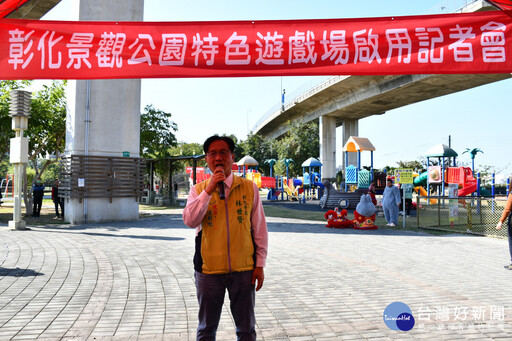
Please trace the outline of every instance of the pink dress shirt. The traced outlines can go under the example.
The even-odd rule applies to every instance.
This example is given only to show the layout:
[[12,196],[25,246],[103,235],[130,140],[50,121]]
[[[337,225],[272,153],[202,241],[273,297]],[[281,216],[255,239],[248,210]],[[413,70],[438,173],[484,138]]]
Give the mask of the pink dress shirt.
[[[255,244],[256,262],[256,267],[264,267],[266,263],[268,244],[268,232],[262,203],[257,185],[253,183],[254,187],[254,192],[253,205],[251,213],[251,226],[253,238]],[[202,228],[201,223],[203,218],[207,211],[211,196],[204,191],[198,195],[194,185],[190,190],[187,200],[186,206],[183,212],[183,220],[186,225],[192,228],[196,228],[196,237]],[[226,200],[228,200],[231,186],[233,182],[233,174],[231,173],[224,182]]]

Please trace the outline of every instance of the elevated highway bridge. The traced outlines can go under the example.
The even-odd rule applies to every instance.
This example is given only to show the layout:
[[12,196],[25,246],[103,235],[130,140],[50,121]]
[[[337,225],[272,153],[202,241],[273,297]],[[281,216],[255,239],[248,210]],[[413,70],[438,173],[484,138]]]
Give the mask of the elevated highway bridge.
[[[358,136],[358,120],[373,115],[380,115],[390,110],[429,99],[446,95],[506,79],[511,78],[512,74],[462,74],[444,75],[420,74],[418,75],[368,76],[336,76],[305,92],[274,112],[261,118],[253,129],[253,133],[269,138],[278,138],[287,132],[289,121],[300,120],[306,122],[315,121],[319,122],[320,160],[323,165],[323,177],[332,179],[336,177],[336,146],[343,146],[350,136]],[[482,1],[475,1],[460,11],[470,12],[496,9]],[[342,126],[343,140],[340,144],[336,140],[336,128]],[[355,155],[348,163],[355,163]]]
[[[320,130],[320,160],[324,166],[323,175],[327,178],[334,178],[336,173],[336,146],[343,145],[350,136],[358,136],[358,120],[373,115],[380,115],[390,110],[429,99],[449,94],[506,79],[511,78],[511,74],[475,74],[473,75],[412,75],[390,76],[342,76],[334,77],[296,98],[281,109],[262,120],[260,124],[253,128],[253,133],[261,135],[267,138],[278,138],[288,131],[288,121],[301,120],[305,122],[318,121]],[[338,144],[336,140],[336,128],[341,126],[343,130],[343,141]]]

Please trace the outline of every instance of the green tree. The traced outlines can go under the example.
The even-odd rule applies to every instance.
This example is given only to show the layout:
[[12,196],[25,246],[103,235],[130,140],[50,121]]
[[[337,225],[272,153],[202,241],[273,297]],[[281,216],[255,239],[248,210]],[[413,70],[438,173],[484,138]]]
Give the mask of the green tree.
[[343,169],[339,168],[337,169],[336,178],[336,182],[337,184],[341,184],[344,180],[343,171]]
[[267,176],[271,175],[270,174],[270,167],[269,163],[264,162],[270,159],[277,159],[278,157],[277,149],[275,144],[275,140],[269,139],[264,138],[259,135],[255,135],[251,133],[246,137],[248,138],[244,141],[240,143],[243,148],[243,155],[249,155],[255,159],[259,162],[258,170]]
[[170,156],[170,148],[177,145],[177,140],[174,134],[177,130],[177,124],[171,121],[171,113],[167,113],[161,110],[156,109],[151,105],[147,105],[141,114],[140,125],[140,146],[141,156],[145,158],[164,158]]
[[398,167],[399,168],[403,168],[412,169],[415,171],[419,171],[423,169],[423,164],[419,161],[397,161]]
[[160,192],[164,195],[169,194],[169,187],[168,180],[169,174],[173,174],[178,166],[178,162],[174,161],[170,162],[167,158],[173,154],[171,152],[173,147],[177,146],[177,140],[175,134],[178,125],[171,120],[171,114],[155,108],[151,105],[147,105],[140,117],[140,151],[141,157],[147,158],[153,160],[154,169],[153,170],[156,176],[156,181],[161,183]]
[[174,146],[169,149],[169,151],[170,155],[175,156],[188,156],[199,155],[203,154],[203,148],[201,144],[197,143],[191,143],[179,142]]
[[493,166],[487,165],[480,165],[475,171],[474,175],[476,179],[478,173],[480,173],[480,178],[483,186],[491,184],[492,180],[492,173],[496,173]]
[[48,166],[43,174],[41,174],[41,179],[43,183],[48,184],[53,183],[53,181],[59,177],[60,165],[57,163],[53,163]]
[[[30,118],[28,128],[25,135],[29,138],[29,160],[35,172],[35,179],[40,178],[46,169],[52,164],[60,161],[60,154],[64,151],[65,145],[67,104],[65,92],[66,81],[54,81],[50,86],[44,85],[42,90],[33,93]],[[52,155],[52,159],[47,157]]]
[[[180,142],[175,146],[170,148],[169,152],[171,156],[188,156],[203,155],[203,148],[201,144],[197,143],[190,143]],[[186,167],[193,167],[193,160],[177,160],[173,162],[173,170],[172,168],[173,173],[178,172],[185,172]],[[198,160],[197,165],[199,167],[204,167],[205,163],[204,159],[200,159],[202,160]]]
[[[24,134],[29,140],[29,161],[33,167],[36,173],[36,177],[39,177],[46,167],[58,160],[58,155],[64,150],[64,141],[66,129],[65,125],[66,113],[66,103],[65,90],[66,82],[55,81],[49,86],[45,85],[42,90],[32,93],[31,112],[28,127]],[[10,90],[21,89],[31,84],[27,81],[2,81],[0,84],[0,160],[4,158],[9,149],[10,142],[9,139],[14,136],[11,125],[11,119],[9,116]],[[48,155],[56,155],[55,159],[50,161],[44,162],[37,166],[37,159]]]
[[234,134],[228,135],[225,134],[221,136],[227,136],[233,139],[233,140],[235,144],[234,155],[235,153],[235,162],[236,162],[241,159],[244,155],[244,151],[243,147],[241,143],[243,141],[239,141],[237,137]]
[[[32,166],[32,170],[24,169],[23,178],[25,184],[24,189],[24,197],[27,213],[31,211],[32,206],[31,193],[31,184],[42,175],[47,167],[59,160],[59,155],[64,149],[64,141],[66,129],[65,125],[67,105],[66,102],[65,91],[66,81],[55,81],[50,85],[45,85],[42,90],[32,93],[31,108],[31,113],[28,128],[23,134],[29,139],[29,166]],[[22,89],[31,83],[27,81],[1,81],[0,87],[0,158],[5,157],[7,151],[10,145],[9,140],[14,134],[11,128],[11,119],[8,115],[9,104],[10,100],[10,91],[16,89]],[[48,155],[53,155],[54,159],[44,159]]]
[[0,161],[4,160],[9,152],[10,144],[10,138],[14,137],[14,132],[12,129],[12,120],[9,115],[10,97],[10,91],[13,90],[21,89],[31,84],[29,81],[0,81]]
[[429,158],[429,161],[430,165],[427,165],[427,157],[423,156],[421,156],[417,159],[419,159],[419,163],[421,164],[423,169],[427,169],[430,166],[434,166],[439,165],[439,162],[437,158]]
[[320,148],[318,122],[312,122],[304,123],[300,120],[288,123],[289,129],[283,138],[276,142],[278,155],[278,163],[276,166],[276,170],[277,174],[286,174],[286,169],[283,160],[291,158],[294,162],[289,165],[289,175],[290,177],[302,175],[302,163],[311,157],[319,158]]
[[0,180],[4,179],[6,174],[10,173],[9,172],[10,166],[10,164],[7,159],[5,159],[0,161]]
[[395,169],[397,169],[397,167],[394,167],[386,165],[383,169],[383,171],[384,171],[388,174],[394,174]]

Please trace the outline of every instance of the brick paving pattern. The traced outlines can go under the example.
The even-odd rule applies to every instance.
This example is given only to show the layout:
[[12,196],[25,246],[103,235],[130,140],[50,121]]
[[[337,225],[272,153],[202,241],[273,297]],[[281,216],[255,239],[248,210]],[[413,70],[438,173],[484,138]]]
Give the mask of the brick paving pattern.
[[[508,246],[506,240],[460,235],[439,236],[403,231],[385,230],[367,231],[326,229],[322,223],[269,217],[270,244],[264,288],[257,294],[257,333],[260,340],[512,340],[512,272],[502,268],[507,262]],[[119,222],[73,226],[59,225],[33,228],[29,231],[9,231],[6,226],[0,227],[0,340],[195,340],[197,304],[193,279],[194,230],[183,226],[180,210],[168,210],[165,214],[141,219],[135,222]],[[396,300],[408,304],[416,320],[416,326],[408,332],[394,331],[388,328],[382,319],[385,307]],[[218,340],[235,340],[234,323],[225,304],[218,333]]]

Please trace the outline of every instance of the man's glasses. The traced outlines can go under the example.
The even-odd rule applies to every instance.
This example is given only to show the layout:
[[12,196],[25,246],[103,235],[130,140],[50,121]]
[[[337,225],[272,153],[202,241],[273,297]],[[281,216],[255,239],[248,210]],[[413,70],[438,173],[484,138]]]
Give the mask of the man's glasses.
[[222,150],[218,152],[214,151],[207,152],[206,155],[210,158],[214,158],[218,155],[222,158],[227,158],[231,153],[231,151],[227,150]]

